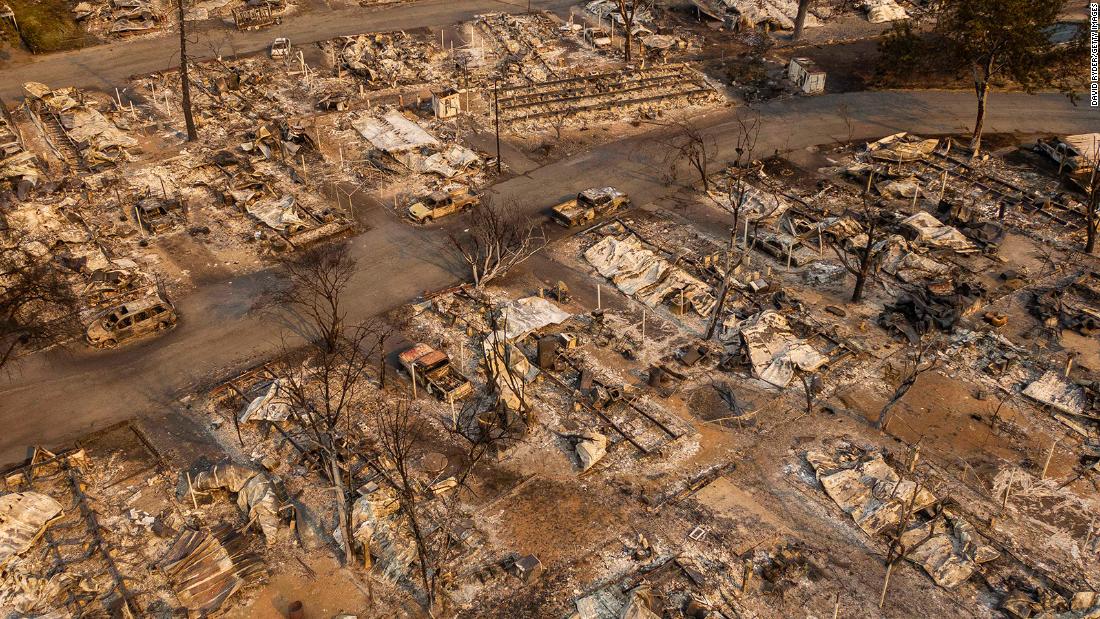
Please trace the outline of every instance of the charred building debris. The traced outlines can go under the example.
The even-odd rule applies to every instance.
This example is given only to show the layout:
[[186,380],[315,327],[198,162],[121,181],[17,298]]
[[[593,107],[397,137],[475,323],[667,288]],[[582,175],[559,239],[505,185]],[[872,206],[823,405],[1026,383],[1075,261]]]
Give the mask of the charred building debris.
[[[904,604],[925,613],[1089,616],[1097,606],[1095,504],[1087,494],[1100,462],[1100,388],[1093,340],[1100,327],[1100,294],[1091,258],[1070,253],[1086,226],[1080,191],[1018,156],[970,160],[952,140],[901,134],[828,153],[833,166],[811,173],[776,158],[726,168],[666,201],[594,212],[595,222],[547,246],[542,259],[486,286],[446,289],[392,312],[383,355],[371,359],[347,425],[333,425],[343,457],[326,461],[328,445],[302,395],[323,373],[318,356],[287,354],[188,397],[185,417],[206,440],[184,445],[126,426],[107,433],[126,448],[108,454],[92,436],[71,452],[36,452],[28,465],[6,474],[0,501],[0,602],[24,613],[213,613],[252,603],[276,573],[317,581],[309,556],[351,556],[342,573],[373,580],[374,593],[396,607],[424,597],[417,535],[441,549],[428,571],[455,612],[520,617],[530,607],[571,617],[738,617]],[[351,194],[369,196],[422,222],[450,197],[474,202],[494,178],[494,159],[467,139],[497,119],[515,133],[568,121],[581,126],[663,114],[681,105],[712,107],[724,97],[710,78],[676,57],[694,44],[685,36],[663,47],[659,16],[647,15],[634,35],[653,52],[624,68],[609,40],[623,35],[611,4],[593,1],[582,24],[545,15],[485,15],[459,28],[461,43],[450,49],[424,31],[362,34],[326,42],[319,67],[292,47],[285,56],[196,63],[192,74],[202,142],[181,143],[174,74],[144,76],[113,97],[28,83],[25,105],[0,119],[0,180],[16,199],[4,204],[4,243],[31,243],[34,255],[70,273],[90,323],[185,292],[189,284],[175,248],[193,244],[243,271],[356,229]],[[415,456],[399,465],[381,454],[371,427],[380,402],[403,402],[418,425]],[[1068,169],[1082,166],[1071,136],[1037,144],[1037,153]],[[745,24],[782,20],[789,5],[730,3]],[[871,21],[892,19],[895,3],[863,3]],[[854,278],[866,261],[866,294],[851,302]],[[346,490],[342,509],[332,501],[337,478]]]

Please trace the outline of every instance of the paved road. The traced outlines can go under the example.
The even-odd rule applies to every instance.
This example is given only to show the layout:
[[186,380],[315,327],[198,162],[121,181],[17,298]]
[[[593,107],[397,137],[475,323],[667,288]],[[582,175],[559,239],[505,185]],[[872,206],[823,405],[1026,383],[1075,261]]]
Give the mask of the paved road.
[[[137,415],[154,414],[180,405],[176,399],[216,376],[224,376],[279,349],[281,331],[268,320],[249,311],[258,292],[272,279],[268,272],[261,273],[212,285],[178,301],[184,318],[177,329],[163,337],[113,351],[57,350],[27,358],[0,386],[0,463],[20,460],[31,442],[57,447],[94,428]],[[759,115],[762,125],[758,154],[828,143],[847,136],[847,127],[836,111],[842,104],[852,111],[854,137],[859,140],[905,130],[926,134],[964,131],[973,109],[969,93],[933,92],[876,92],[801,98],[764,104],[753,110],[729,109],[698,119],[720,141],[720,160],[730,158],[737,114]],[[349,304],[353,318],[373,315],[411,300],[421,292],[450,285],[467,275],[448,249],[445,231],[439,228],[420,229],[409,226],[379,206],[365,213],[371,229],[351,241],[362,268],[352,284]],[[655,145],[664,129],[603,145],[503,182],[493,189],[502,198],[513,198],[534,213],[585,186],[613,183],[626,190],[639,205],[675,191],[664,184],[663,152]],[[1100,110],[1071,107],[1063,96],[994,94],[987,124],[990,132],[1084,132],[1100,126]]]
[[[238,32],[221,24],[208,23],[196,28],[189,36],[189,55],[196,58],[245,54],[266,49],[276,35],[287,37],[295,44],[327,40],[335,37],[362,33],[442,26],[468,20],[477,14],[491,12],[522,12],[527,10],[527,2],[519,0],[421,0],[416,2],[381,8],[323,9],[288,17],[282,25],[259,31]],[[150,73],[178,66],[178,40],[170,36],[132,40],[36,57],[27,63],[8,68],[0,65],[0,98],[10,101],[22,98],[21,85],[27,81],[38,81],[54,87],[74,86],[108,91],[124,85],[131,76]],[[532,0],[531,9],[563,11],[575,3],[571,0]]]

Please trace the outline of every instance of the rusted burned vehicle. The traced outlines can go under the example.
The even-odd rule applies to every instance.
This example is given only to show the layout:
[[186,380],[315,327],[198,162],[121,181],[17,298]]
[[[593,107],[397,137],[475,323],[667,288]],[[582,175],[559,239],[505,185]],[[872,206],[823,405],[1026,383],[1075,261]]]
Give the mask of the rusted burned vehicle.
[[158,296],[149,296],[119,305],[97,315],[86,327],[86,340],[91,346],[99,348],[112,348],[124,342],[146,335],[170,329],[177,323],[177,315],[171,304]]
[[151,234],[156,234],[171,228],[178,224],[181,220],[181,202],[177,199],[165,199],[155,196],[147,196],[135,203],[135,215],[140,225]]
[[467,209],[479,203],[481,198],[465,187],[448,191],[437,191],[430,194],[408,207],[408,214],[416,223],[423,224]]
[[419,343],[401,353],[398,360],[418,386],[424,387],[428,393],[446,402],[452,402],[463,398],[472,393],[472,384],[453,367],[448,356],[426,344]]
[[551,215],[554,220],[565,227],[570,227],[586,223],[600,217],[614,212],[629,203],[626,194],[612,187],[586,189],[579,193],[576,198],[568,200],[555,206],[551,210]]

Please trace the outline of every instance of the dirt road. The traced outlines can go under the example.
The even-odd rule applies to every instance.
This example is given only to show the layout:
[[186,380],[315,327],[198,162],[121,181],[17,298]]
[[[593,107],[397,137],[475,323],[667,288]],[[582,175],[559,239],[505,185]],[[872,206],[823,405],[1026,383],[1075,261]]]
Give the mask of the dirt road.
[[[529,5],[524,1],[488,0],[424,0],[384,7],[331,10],[319,7],[310,12],[288,17],[283,24],[259,31],[239,32],[221,23],[210,22],[197,25],[189,35],[189,56],[198,59],[251,53],[267,49],[275,37],[288,37],[295,46],[346,35],[448,25],[467,20],[480,13],[495,12],[524,12]],[[38,81],[54,87],[73,86],[111,91],[116,87],[124,87],[131,76],[146,74],[178,66],[178,40],[169,36],[132,40],[34,57],[28,62],[9,67],[0,65],[0,98],[11,102],[22,97],[22,84],[27,81]],[[568,0],[532,0],[531,9],[563,11],[573,4]]]
[[[31,442],[57,447],[94,428],[133,416],[159,413],[186,405],[177,401],[195,386],[225,376],[277,350],[285,330],[249,311],[259,290],[272,279],[270,273],[263,273],[211,285],[178,301],[183,318],[178,328],[166,336],[114,351],[58,350],[28,358],[0,383],[0,463],[20,460]],[[846,139],[849,128],[836,110],[842,105],[851,110],[853,139],[876,137],[904,130],[927,134],[963,131],[970,121],[973,104],[970,93],[932,92],[868,92],[771,102],[752,110],[727,109],[699,119],[724,148],[717,160],[729,160],[738,114],[758,115],[763,125],[757,151],[761,155]],[[351,241],[361,266],[350,293],[351,318],[365,317],[407,302],[425,290],[441,288],[467,275],[449,250],[444,229],[412,227],[381,207],[366,214],[371,229]],[[503,198],[514,197],[534,214],[584,186],[613,183],[629,193],[635,204],[644,204],[675,190],[664,183],[663,154],[653,141],[664,128],[607,144],[500,183],[492,190]],[[994,94],[986,127],[991,132],[1086,132],[1100,126],[1100,110],[1076,108],[1058,95]],[[680,170],[679,179],[690,179],[686,170]]]

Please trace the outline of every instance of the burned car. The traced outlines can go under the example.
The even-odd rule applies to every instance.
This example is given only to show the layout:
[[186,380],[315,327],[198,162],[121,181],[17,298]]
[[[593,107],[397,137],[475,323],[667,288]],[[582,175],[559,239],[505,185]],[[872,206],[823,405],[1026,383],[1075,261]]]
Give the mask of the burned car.
[[150,296],[119,305],[97,315],[86,328],[86,339],[90,346],[101,348],[112,348],[123,342],[149,334],[166,330],[175,326],[178,318],[171,304],[158,296]]
[[430,194],[408,207],[408,215],[416,222],[420,224],[429,223],[433,220],[465,210],[480,203],[480,198],[465,187],[449,191],[437,191]]
[[551,211],[552,218],[560,224],[566,227],[570,227],[588,222],[600,217],[614,212],[629,203],[626,194],[612,187],[586,189],[577,194],[576,198],[568,200],[553,207]]

